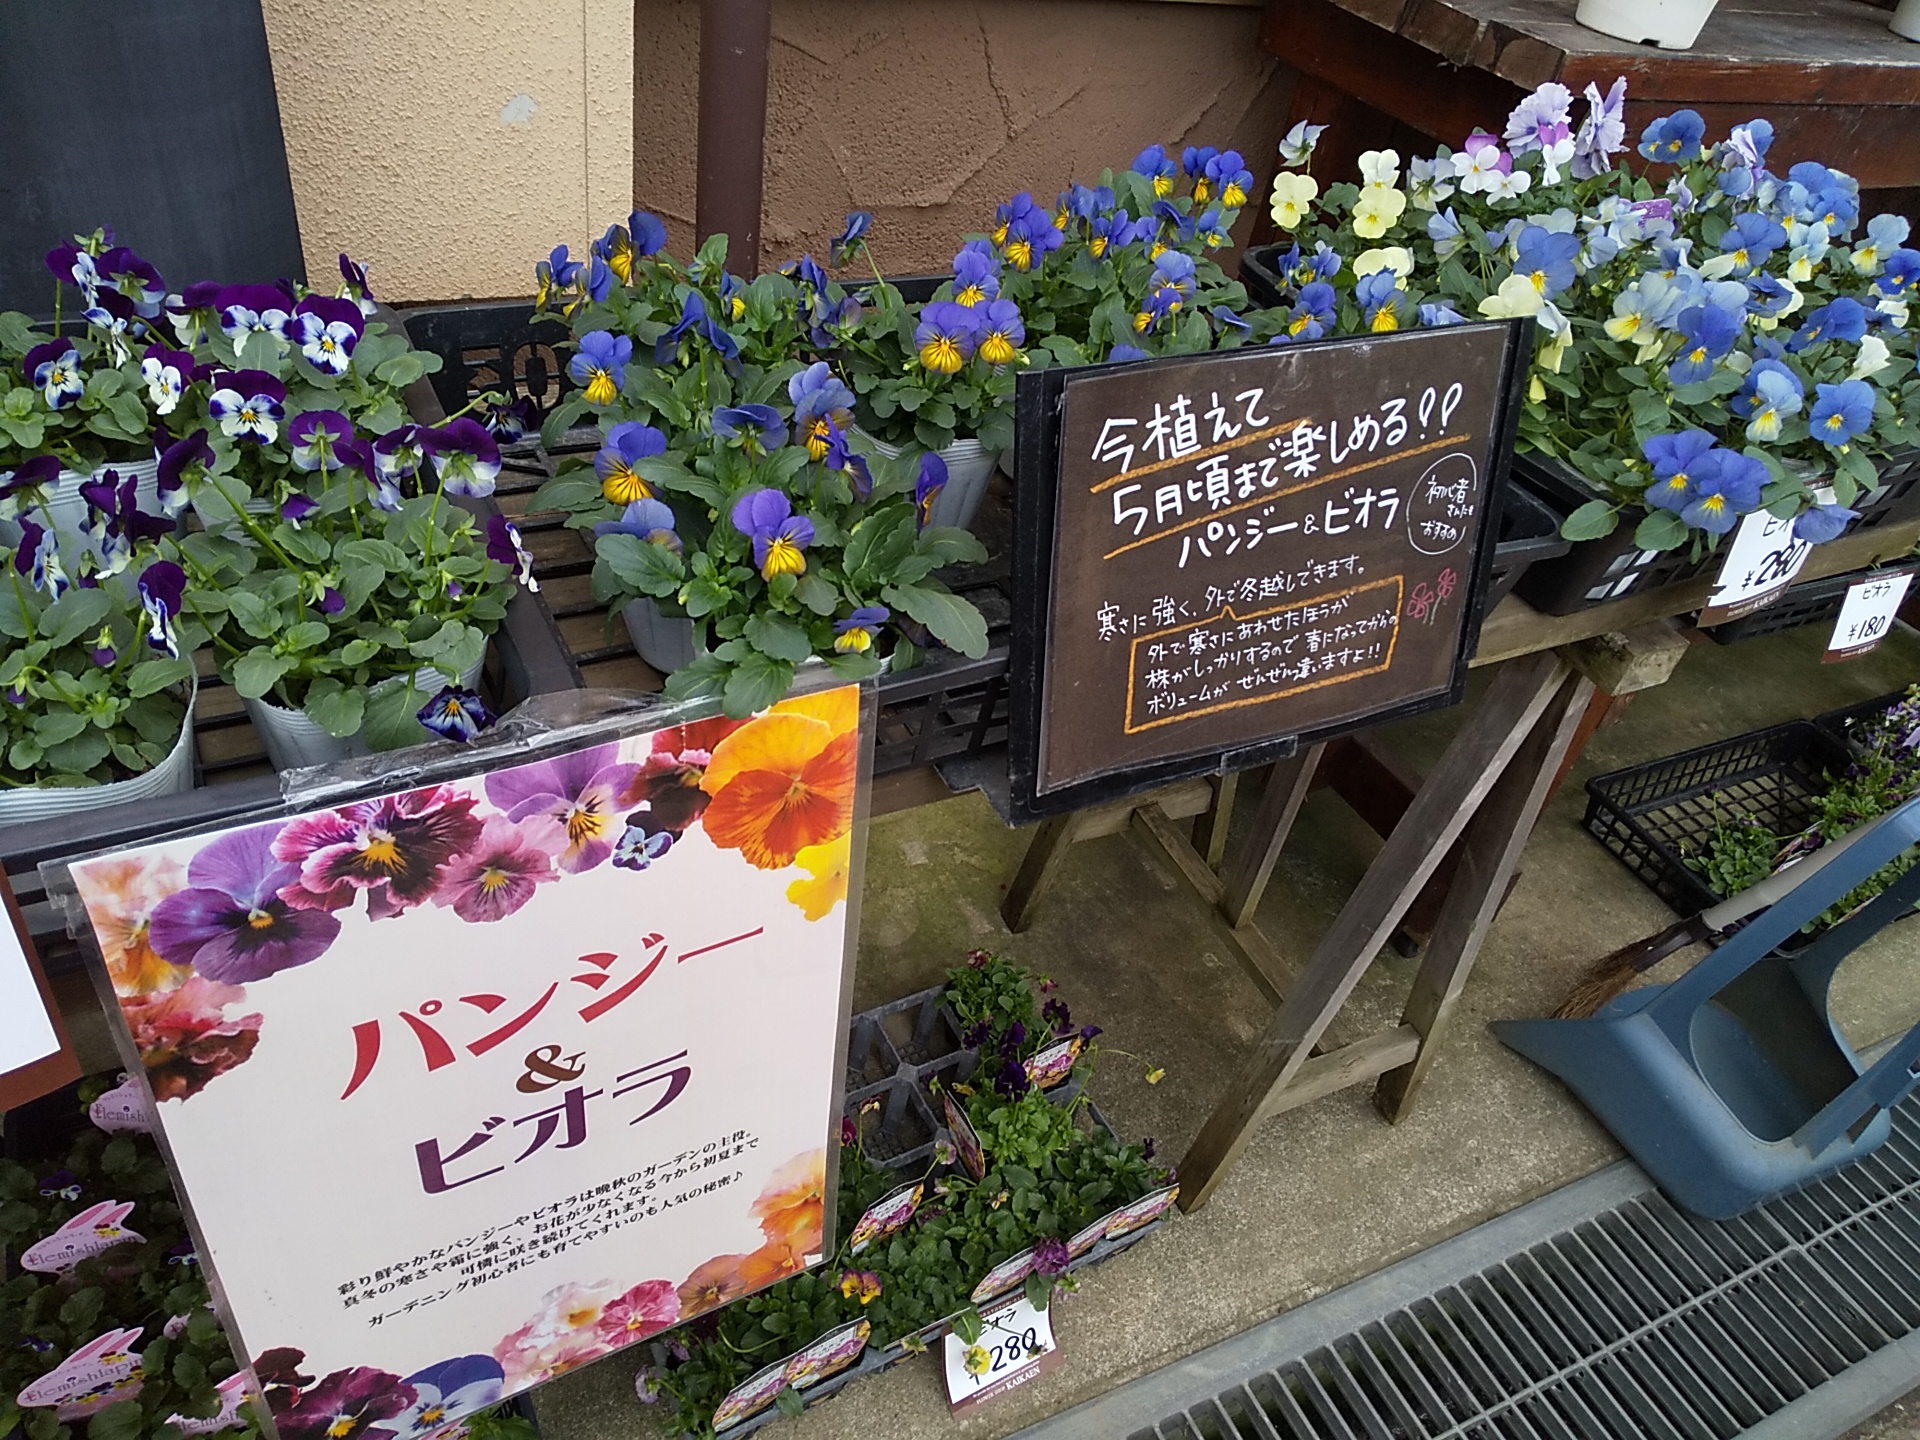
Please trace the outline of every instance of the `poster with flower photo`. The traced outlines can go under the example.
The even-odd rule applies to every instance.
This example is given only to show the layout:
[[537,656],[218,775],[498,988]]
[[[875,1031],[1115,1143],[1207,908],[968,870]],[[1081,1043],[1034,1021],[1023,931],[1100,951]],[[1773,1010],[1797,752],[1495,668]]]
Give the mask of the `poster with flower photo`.
[[861,740],[858,685],[794,696],[747,720],[701,719],[455,780],[77,862],[72,869],[227,1314],[283,1440],[415,1437],[817,1263],[825,1246],[826,1160],[840,1059],[848,904]]

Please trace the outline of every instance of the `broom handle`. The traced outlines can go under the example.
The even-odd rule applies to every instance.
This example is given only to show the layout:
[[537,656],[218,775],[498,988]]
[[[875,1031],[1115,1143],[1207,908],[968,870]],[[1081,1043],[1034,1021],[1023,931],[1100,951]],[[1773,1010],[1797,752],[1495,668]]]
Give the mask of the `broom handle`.
[[1752,886],[1700,913],[1698,919],[1714,933],[1771,905],[1837,858],[1871,827],[1871,823],[1858,826],[1839,839],[1792,863]]

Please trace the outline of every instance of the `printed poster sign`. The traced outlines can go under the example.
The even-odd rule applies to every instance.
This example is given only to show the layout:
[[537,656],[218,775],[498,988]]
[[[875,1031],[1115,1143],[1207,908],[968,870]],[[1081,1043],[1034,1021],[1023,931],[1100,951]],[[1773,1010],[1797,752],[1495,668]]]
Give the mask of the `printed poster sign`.
[[83,861],[72,866],[212,1273],[283,1440],[321,1440],[348,1416],[402,1436],[419,1434],[816,1264],[829,1244],[825,1145],[836,1128],[848,882],[860,741],[860,687],[844,686],[786,700],[746,722],[703,719],[461,779]]
[[1299,736],[1320,738],[1457,699],[1471,645],[1513,419],[1514,327],[1482,324],[1305,345],[1266,346],[1021,377],[1022,464],[1037,493],[1018,516],[1015,702],[1011,767],[1015,810],[1028,818],[1107,800],[1181,776],[1275,758]]

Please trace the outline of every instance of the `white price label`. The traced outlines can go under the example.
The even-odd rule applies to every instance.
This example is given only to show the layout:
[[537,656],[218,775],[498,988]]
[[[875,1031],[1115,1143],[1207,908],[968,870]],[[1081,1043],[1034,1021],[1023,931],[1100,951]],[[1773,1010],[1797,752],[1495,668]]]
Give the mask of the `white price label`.
[[24,1067],[59,1052],[60,1042],[47,1013],[25,950],[4,913],[0,913],[0,1073]]
[[1794,537],[1794,520],[1782,520],[1762,510],[1744,517],[1736,529],[1700,623],[1707,625],[1722,623],[1758,609],[1793,582],[1809,556],[1813,546]]
[[1023,1295],[1012,1303],[983,1317],[983,1329],[977,1344],[969,1346],[950,1330],[944,1338],[944,1357],[950,1405],[956,1411],[969,1408],[1035,1379],[1058,1363],[1059,1357],[1051,1327],[1051,1311],[1036,1311]]
[[1914,571],[1902,571],[1868,577],[1849,587],[1823,658],[1840,659],[1862,654],[1876,646],[1891,629],[1895,615],[1910,586]]

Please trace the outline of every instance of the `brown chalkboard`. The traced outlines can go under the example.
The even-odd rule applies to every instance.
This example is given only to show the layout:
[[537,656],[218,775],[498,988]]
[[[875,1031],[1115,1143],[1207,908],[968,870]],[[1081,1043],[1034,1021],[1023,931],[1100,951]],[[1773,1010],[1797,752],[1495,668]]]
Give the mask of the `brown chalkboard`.
[[1016,810],[1029,816],[1057,812],[1177,777],[1274,758],[1300,737],[1321,738],[1458,699],[1511,443],[1517,326],[1491,323],[1296,346],[1269,346],[1021,377],[1012,786]]

